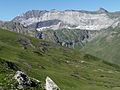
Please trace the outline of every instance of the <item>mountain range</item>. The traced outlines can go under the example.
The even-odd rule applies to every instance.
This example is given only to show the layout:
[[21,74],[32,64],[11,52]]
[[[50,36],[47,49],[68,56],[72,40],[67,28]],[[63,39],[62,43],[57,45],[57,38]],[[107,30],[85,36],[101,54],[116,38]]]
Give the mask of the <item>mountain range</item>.
[[[62,90],[120,90],[119,82],[120,54],[120,44],[119,46],[120,40],[120,11],[114,12],[110,12],[104,9],[105,8],[101,8],[97,11],[74,10],[70,10],[60,11],[54,9],[50,11],[44,10],[32,10],[15,17],[10,21],[0,21],[0,53],[1,51],[0,58],[0,67],[3,68],[0,72],[0,82],[4,82],[0,84],[0,89],[10,89],[8,88],[17,89],[17,82],[9,78],[12,78],[16,71],[20,70],[24,72],[30,76],[39,80],[43,82],[36,88],[29,87],[25,90],[35,89],[36,90],[43,90],[42,86],[44,82],[45,77],[49,76],[49,77],[53,78],[58,85]],[[6,78],[8,74],[12,75]],[[3,80],[7,78],[9,80]],[[12,85],[9,84],[10,81]]]
[[55,10],[55,9],[50,11],[42,10],[44,11],[36,10],[32,10],[18,16],[13,19],[12,21],[18,22],[22,24],[26,27],[30,28],[34,28],[39,31],[44,30],[52,29],[54,30],[66,28],[69,29],[80,29],[93,30],[97,30],[104,29],[110,27],[110,26],[115,27],[118,22],[119,22],[118,18],[112,18],[117,15],[114,15],[116,12],[111,13],[106,10],[102,8],[101,8],[97,11],[92,11],[94,12],[89,11],[79,10],[67,10],[63,11]]

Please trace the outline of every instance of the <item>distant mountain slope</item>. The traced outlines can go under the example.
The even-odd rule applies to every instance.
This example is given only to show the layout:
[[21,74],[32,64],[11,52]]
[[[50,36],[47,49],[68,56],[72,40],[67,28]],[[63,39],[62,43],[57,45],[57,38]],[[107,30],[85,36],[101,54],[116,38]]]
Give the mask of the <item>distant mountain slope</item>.
[[48,40],[59,44],[63,46],[69,47],[79,50],[81,48],[91,40],[97,36],[102,31],[95,30],[97,31],[93,30],[95,31],[87,30],[73,29],[74,30],[68,29],[62,29],[60,30],[53,30],[39,31],[38,33],[38,37],[39,39]]
[[92,40],[92,41],[87,44],[86,45],[82,50],[90,54],[101,58],[107,61],[120,65],[120,27],[116,27],[116,28],[110,30],[106,30],[100,35],[96,38]]
[[9,30],[10,31],[16,32],[30,36],[35,37],[36,33],[35,29],[29,29],[25,27],[21,24],[16,22],[8,21],[9,22],[0,21],[0,28]]
[[[17,87],[17,83],[13,78],[14,75],[17,70],[21,70],[31,77],[35,78],[43,82],[41,83],[44,84],[44,79],[45,81],[46,76],[48,76],[54,80],[61,89],[62,90],[119,90],[120,88],[120,84],[119,86],[120,80],[120,67],[117,66],[101,60],[88,54],[70,49],[50,42],[41,40],[23,35],[16,33],[0,29],[0,80],[0,89],[5,89],[9,90]],[[32,89],[33,90],[43,90],[39,87],[28,87],[27,86],[28,90]]]
[[[66,28],[69,29],[78,29],[95,30],[99,30],[105,28],[107,28],[111,26],[118,21],[118,13],[114,12],[116,13],[111,13],[106,10],[102,8],[101,8],[97,11],[92,11],[76,10],[67,10],[63,11],[55,10],[48,11],[44,10],[40,11],[42,10],[32,10],[25,13],[14,18],[13,21],[18,22],[22,24],[26,27],[33,28],[37,29],[38,31],[52,29],[54,30]],[[116,16],[117,13],[117,18]]]

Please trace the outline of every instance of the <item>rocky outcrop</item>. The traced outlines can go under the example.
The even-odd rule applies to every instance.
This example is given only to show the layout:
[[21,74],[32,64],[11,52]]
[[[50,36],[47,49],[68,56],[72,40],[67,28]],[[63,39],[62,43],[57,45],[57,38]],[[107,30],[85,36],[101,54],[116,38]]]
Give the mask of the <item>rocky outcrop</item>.
[[14,18],[13,21],[18,22],[22,24],[26,27],[30,27],[31,28],[33,27],[40,31],[41,30],[46,30],[51,29],[55,30],[64,28],[73,29],[78,29],[95,30],[99,30],[104,28],[108,28],[110,26],[114,23],[115,23],[117,19],[113,18],[110,18],[109,15],[110,13],[106,10],[102,8],[101,8],[97,11],[92,12],[90,11],[74,10],[67,10],[63,11],[55,10],[48,11],[42,10],[44,11],[36,10],[29,11],[21,15]]
[[[35,87],[42,82],[40,82],[40,81],[34,78],[32,78],[28,77],[25,73],[21,71],[17,71],[14,77],[15,79],[18,83],[19,84],[17,88],[20,89],[24,89],[25,86],[34,87]],[[60,89],[51,78],[47,77],[45,81],[46,81],[45,85],[44,85],[43,89],[50,90],[60,90]],[[40,89],[40,88],[39,87],[39,89]]]
[[[40,81],[33,78],[33,79],[27,76],[24,72],[20,71],[17,71],[14,77],[19,84],[18,88],[21,89],[23,89],[25,85],[26,86],[35,87],[39,84],[40,84]],[[31,79],[32,79],[32,80],[31,81]],[[33,80],[34,80],[34,81],[33,82]]]
[[60,89],[51,78],[47,77],[46,80],[45,89],[48,90],[60,90]]
[[23,45],[23,49],[28,49],[30,47],[35,48],[28,38],[24,37],[25,36],[18,35],[18,40],[17,41],[21,43]]

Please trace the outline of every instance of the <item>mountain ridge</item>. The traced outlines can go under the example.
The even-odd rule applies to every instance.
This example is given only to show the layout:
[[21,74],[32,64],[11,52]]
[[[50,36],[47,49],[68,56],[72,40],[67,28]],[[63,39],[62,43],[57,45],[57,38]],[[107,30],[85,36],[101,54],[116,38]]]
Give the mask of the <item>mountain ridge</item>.
[[41,26],[40,28],[36,28],[38,31],[43,30],[53,29],[54,30],[66,28],[69,29],[79,29],[94,30],[98,30],[110,27],[113,23],[115,23],[117,18],[110,18],[109,16],[110,12],[109,12],[103,8],[101,8],[97,11],[93,11],[77,10],[63,10],[65,11],[53,10],[49,11],[45,10],[32,10],[22,14],[19,16],[15,17],[12,21],[18,22],[22,24],[27,27],[29,27],[31,25],[36,23],[37,26],[37,23],[44,22],[51,20],[60,20],[60,22],[56,24],[53,24],[52,26],[52,22],[50,26]]

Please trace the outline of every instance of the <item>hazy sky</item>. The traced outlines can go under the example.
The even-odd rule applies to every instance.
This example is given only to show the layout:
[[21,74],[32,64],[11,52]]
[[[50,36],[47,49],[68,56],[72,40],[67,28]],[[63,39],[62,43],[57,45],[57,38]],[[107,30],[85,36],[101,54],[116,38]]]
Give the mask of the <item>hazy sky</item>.
[[97,10],[102,7],[103,8],[107,9],[109,11],[120,11],[120,0],[0,0],[0,20],[10,20],[16,16],[25,12],[29,10],[48,10],[55,9],[62,10],[69,9],[82,10],[86,10],[93,11]]

